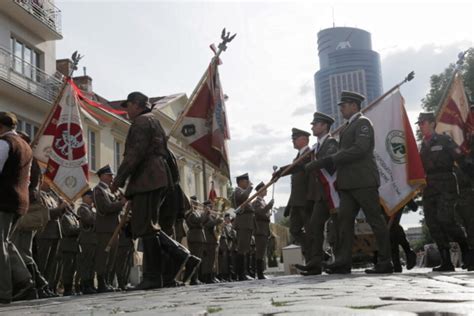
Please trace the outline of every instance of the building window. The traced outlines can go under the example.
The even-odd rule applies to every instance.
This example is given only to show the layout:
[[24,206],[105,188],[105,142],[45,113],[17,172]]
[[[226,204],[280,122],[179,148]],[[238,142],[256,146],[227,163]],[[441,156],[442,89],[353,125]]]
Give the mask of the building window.
[[122,152],[122,143],[116,140],[114,142],[114,167],[115,171],[117,171],[119,167],[121,162]]
[[13,69],[17,72],[32,80],[39,81],[40,79],[39,73],[37,71],[40,67],[40,53],[34,49],[30,46],[19,40],[14,37],[11,37],[12,66]]
[[92,170],[97,170],[97,142],[97,133],[94,131],[89,129],[88,132],[88,155],[89,169]]
[[39,130],[39,129],[38,125],[35,124],[22,119],[18,119],[17,127],[16,130],[19,131],[26,133],[31,139],[32,140],[34,139],[37,134]]

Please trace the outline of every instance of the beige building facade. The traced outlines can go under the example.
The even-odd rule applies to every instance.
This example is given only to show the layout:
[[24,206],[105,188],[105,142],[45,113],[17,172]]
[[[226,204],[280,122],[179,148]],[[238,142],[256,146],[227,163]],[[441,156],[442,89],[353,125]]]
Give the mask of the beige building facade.
[[[32,0],[1,0],[0,11],[0,111],[12,111],[19,117],[18,130],[26,131],[33,139],[50,111],[61,85],[63,74],[70,73],[70,60],[56,60],[56,41],[62,39],[61,30],[61,13],[51,0],[36,1]],[[90,186],[94,186],[98,180],[95,173],[102,165],[110,164],[116,171],[121,161],[127,133],[130,123],[124,117],[99,109],[93,109],[97,116],[82,110],[82,120],[84,136],[87,146],[90,174]],[[205,161],[179,138],[171,137],[168,146],[177,157],[183,190],[188,196],[195,195],[202,201],[207,199],[210,182],[214,181],[217,195],[227,197],[227,189],[230,184],[229,179]],[[165,130],[169,131],[178,115],[183,109],[187,101],[186,94],[177,94],[169,96],[154,98],[156,105],[154,113],[160,120]],[[92,78],[86,76],[74,77],[77,85],[88,97],[97,102],[108,105],[108,101],[93,92]],[[102,121],[100,117],[107,117]]]

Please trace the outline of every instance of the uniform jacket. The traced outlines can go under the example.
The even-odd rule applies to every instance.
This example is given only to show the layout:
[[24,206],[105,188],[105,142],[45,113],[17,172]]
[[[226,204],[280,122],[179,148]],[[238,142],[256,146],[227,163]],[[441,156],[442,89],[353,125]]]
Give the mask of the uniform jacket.
[[[308,154],[305,159],[295,166],[296,167],[293,171],[291,168],[288,174],[291,174],[291,191],[289,199],[286,207],[303,207],[307,205],[306,201],[308,196],[308,184],[309,177],[307,173],[302,169],[298,167],[304,166],[305,164],[309,163],[311,158]],[[301,155],[305,154],[312,149],[308,147],[303,151]],[[298,154],[293,161],[299,158],[300,154]],[[288,166],[284,166],[279,169],[282,170]]]
[[79,244],[97,244],[97,240],[95,230],[96,213],[95,209],[87,204],[82,203],[78,209],[77,213],[80,218],[80,223]]
[[254,235],[258,235],[269,236],[270,234],[269,224],[270,222],[269,212],[272,205],[267,205],[265,201],[262,197],[258,196],[253,202],[252,204],[255,211],[255,228]]
[[50,219],[43,230],[37,234],[37,238],[42,239],[60,239],[62,236],[60,223],[60,219],[65,210],[64,208],[58,208],[59,202],[56,196],[52,192],[48,191],[40,191],[40,197],[41,201],[49,210]]
[[199,243],[203,243],[206,241],[203,229],[203,224],[204,218],[201,213],[200,214],[197,210],[193,210],[186,213],[185,218],[186,223],[189,229],[187,233],[187,238],[188,242]]
[[122,210],[123,206],[119,199],[117,195],[113,194],[110,190],[109,186],[103,182],[99,182],[99,184],[93,189],[93,193],[94,203],[96,207],[97,217],[96,215],[95,231],[99,233],[113,233],[115,229],[119,223],[119,215]]
[[218,219],[211,215],[207,215],[205,220],[204,223],[204,232],[207,245],[208,244],[218,245],[218,241],[216,237],[216,226],[220,224],[222,220]]
[[[322,184],[319,177],[319,170],[308,170],[308,194],[307,199],[314,201],[326,200],[327,198]],[[336,153],[338,149],[338,143],[335,138],[334,139],[330,134],[323,142],[320,146],[319,150],[315,154],[315,150],[311,155],[311,161],[316,161],[323,158],[327,157]],[[330,168],[325,169],[331,174],[335,173],[335,168],[334,167]]]
[[[253,230],[255,225],[254,210],[251,203],[248,203],[241,211],[236,217],[234,223],[236,229],[246,229]],[[237,186],[234,191],[232,198],[234,203],[237,207],[247,200],[253,188],[250,186],[245,190]]]
[[152,112],[144,112],[133,120],[132,124],[129,129],[125,145],[123,160],[119,168],[116,176],[114,182],[118,187],[123,187],[127,179],[130,179],[125,194],[128,198],[137,193],[141,193],[153,191],[171,184],[171,172],[165,160],[168,156],[165,133],[159,121]]
[[219,247],[220,251],[227,251],[231,249],[233,242],[233,238],[236,236],[233,236],[233,229],[232,224],[226,224],[224,223],[222,227],[222,231],[219,242]]
[[80,225],[78,220],[75,215],[71,212],[67,212],[62,216],[61,221],[61,225],[63,233],[63,237],[60,243],[60,251],[67,252],[79,252],[80,250],[78,241],[78,237],[80,232]]
[[427,178],[427,185],[423,192],[423,196],[432,196],[444,192],[457,193],[457,182],[454,173],[454,165],[456,161],[460,161],[462,157],[461,151],[457,145],[449,136],[435,133],[428,142],[423,141],[420,150],[420,154]]
[[340,134],[339,149],[337,153],[331,157],[337,169],[337,190],[348,190],[362,188],[377,188],[380,184],[380,179],[374,155],[374,130],[371,121],[360,113],[358,113],[353,121],[349,123],[343,128]]

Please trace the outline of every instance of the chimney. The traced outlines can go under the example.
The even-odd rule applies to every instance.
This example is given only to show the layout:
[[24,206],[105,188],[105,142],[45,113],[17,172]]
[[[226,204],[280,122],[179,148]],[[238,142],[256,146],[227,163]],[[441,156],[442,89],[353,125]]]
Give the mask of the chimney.
[[92,78],[86,75],[83,76],[73,77],[74,82],[79,88],[80,89],[88,93],[93,93],[92,84]]
[[64,76],[68,76],[73,68],[73,64],[71,60],[69,59],[58,59],[60,60],[56,60],[56,67],[57,71],[64,75]]

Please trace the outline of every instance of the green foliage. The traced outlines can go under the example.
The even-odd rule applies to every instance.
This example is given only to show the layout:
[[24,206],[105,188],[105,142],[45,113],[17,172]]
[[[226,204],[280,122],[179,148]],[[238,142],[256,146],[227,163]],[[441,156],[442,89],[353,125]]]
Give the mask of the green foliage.
[[221,307],[217,307],[209,306],[211,307],[207,307],[207,313],[209,313],[210,314],[219,312],[223,310]]
[[271,302],[271,303],[273,306],[280,307],[289,305],[290,301],[275,301],[272,297]]
[[[453,62],[441,73],[437,75],[432,75],[430,79],[430,89],[427,95],[421,100],[423,109],[426,111],[436,111],[452,77],[455,66]],[[460,69],[460,73],[462,74],[466,92],[472,98],[474,91],[474,49],[472,49],[466,54],[464,63]]]

